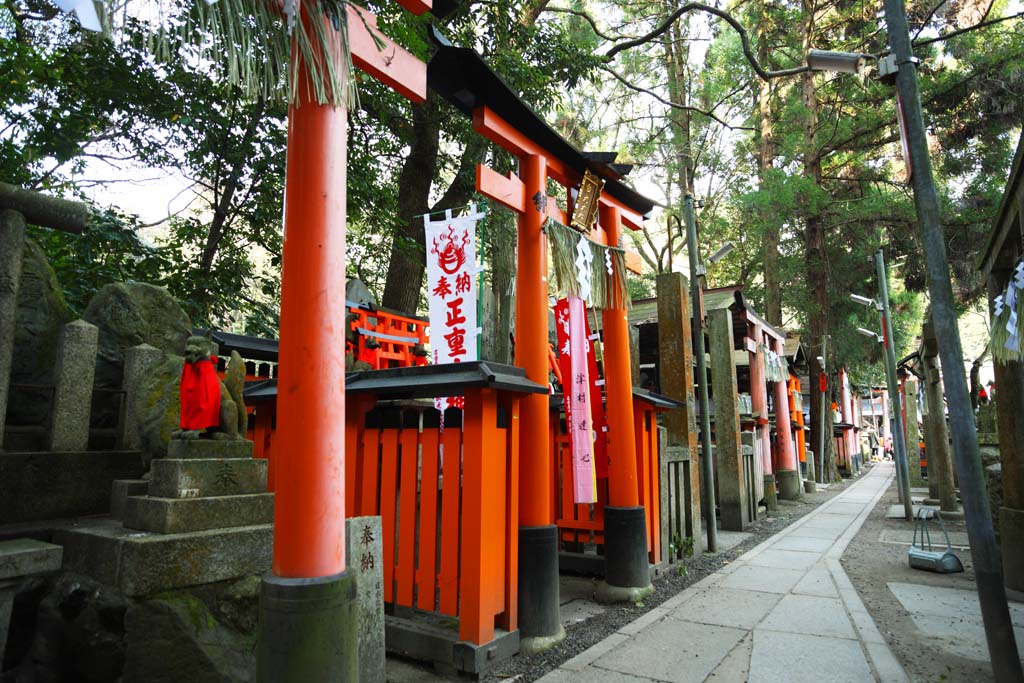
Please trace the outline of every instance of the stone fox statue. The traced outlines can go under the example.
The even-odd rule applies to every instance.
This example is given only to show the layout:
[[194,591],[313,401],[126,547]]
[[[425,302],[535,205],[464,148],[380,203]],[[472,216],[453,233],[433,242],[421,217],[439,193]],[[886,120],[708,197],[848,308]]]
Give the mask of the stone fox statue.
[[208,337],[194,336],[187,340],[180,389],[181,407],[180,430],[173,433],[171,438],[186,439],[205,437],[217,439],[244,439],[247,425],[247,414],[242,395],[245,378],[244,363],[236,350],[232,352],[223,383],[216,374],[216,344]]

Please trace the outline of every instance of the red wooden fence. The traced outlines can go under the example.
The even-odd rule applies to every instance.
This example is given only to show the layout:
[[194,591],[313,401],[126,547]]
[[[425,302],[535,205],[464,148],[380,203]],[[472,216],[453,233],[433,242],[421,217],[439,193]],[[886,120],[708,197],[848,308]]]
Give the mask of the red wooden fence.
[[424,426],[425,405],[385,409],[390,418],[383,419],[384,411],[367,412],[373,397],[352,397],[347,408],[347,438],[346,515],[378,515],[382,516],[384,565],[384,600],[388,603],[459,618],[459,638],[479,645],[493,640],[496,626],[510,631],[517,628],[518,444],[518,400],[489,389],[468,390],[462,423],[443,428]]
[[[598,503],[592,504],[573,504],[572,467],[568,440],[563,420],[554,411],[551,420],[550,444],[555,472],[554,509],[562,543],[585,543],[604,544],[604,508],[608,500],[608,482],[606,478],[597,479]],[[635,427],[639,501],[645,510],[649,561],[653,564],[661,563],[660,520],[660,458],[655,408],[645,401],[634,399],[634,423]]]

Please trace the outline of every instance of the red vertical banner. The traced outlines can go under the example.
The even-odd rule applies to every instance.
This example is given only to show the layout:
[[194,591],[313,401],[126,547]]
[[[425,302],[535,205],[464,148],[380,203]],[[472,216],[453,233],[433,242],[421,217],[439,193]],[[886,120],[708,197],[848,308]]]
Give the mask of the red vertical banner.
[[578,297],[570,297],[559,302],[555,309],[559,341],[560,362],[563,378],[563,390],[570,450],[572,460],[573,498],[576,504],[590,504],[597,502],[594,462],[594,428],[591,416],[590,402],[591,398],[589,371],[587,358],[590,342],[586,333],[585,303]]

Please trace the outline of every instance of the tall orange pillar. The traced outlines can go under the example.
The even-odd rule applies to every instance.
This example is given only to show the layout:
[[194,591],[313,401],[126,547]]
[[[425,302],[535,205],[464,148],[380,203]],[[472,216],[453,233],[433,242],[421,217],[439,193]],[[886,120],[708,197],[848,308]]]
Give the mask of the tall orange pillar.
[[[531,394],[522,399],[520,409],[518,607],[521,650],[527,653],[543,650],[565,637],[559,614],[558,541],[552,506],[551,459],[549,444],[549,398],[543,394]],[[520,158],[519,176],[524,185],[525,211],[519,214],[516,297],[515,365],[524,369],[529,379],[542,385],[548,385],[548,295],[546,261],[546,237],[542,230],[546,217],[547,166],[545,156],[527,155]]]
[[[278,385],[278,436],[272,576],[263,579],[257,677],[262,681],[345,681],[358,679],[358,650],[354,575],[345,572],[345,435],[344,350],[345,346],[346,108],[317,104],[300,50],[293,48],[296,72],[300,74],[298,105],[290,108],[286,175]],[[303,22],[330,21],[326,17],[306,15],[303,2]],[[319,56],[344,65],[340,54]]]
[[[777,479],[780,497],[786,500],[793,500],[800,497],[802,490],[802,482],[793,442],[790,418],[790,397],[787,381],[775,381],[774,386],[774,400],[776,423],[777,442],[779,450]],[[781,341],[776,339],[773,343],[773,351],[780,356],[784,356],[784,349]]]
[[[597,598],[609,602],[636,601],[653,590],[650,580],[646,538],[646,514],[639,502],[628,324],[625,301],[616,306],[607,308],[603,313],[604,361],[608,433],[609,472],[608,476],[609,502],[605,509],[605,553],[606,575],[598,590]],[[606,232],[608,246],[619,246],[621,231],[621,214],[618,208],[604,204],[599,208],[599,222]]]

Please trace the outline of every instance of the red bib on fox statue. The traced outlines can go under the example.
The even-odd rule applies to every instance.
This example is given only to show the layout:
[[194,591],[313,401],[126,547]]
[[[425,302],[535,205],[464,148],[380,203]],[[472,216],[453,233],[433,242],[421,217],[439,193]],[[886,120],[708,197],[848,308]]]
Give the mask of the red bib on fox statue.
[[207,359],[184,363],[180,385],[181,412],[180,419],[180,427],[184,430],[202,430],[220,425],[220,383],[216,372],[217,356],[211,356]]

